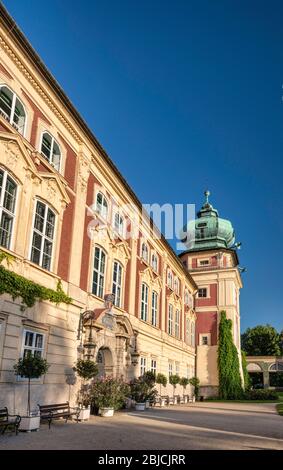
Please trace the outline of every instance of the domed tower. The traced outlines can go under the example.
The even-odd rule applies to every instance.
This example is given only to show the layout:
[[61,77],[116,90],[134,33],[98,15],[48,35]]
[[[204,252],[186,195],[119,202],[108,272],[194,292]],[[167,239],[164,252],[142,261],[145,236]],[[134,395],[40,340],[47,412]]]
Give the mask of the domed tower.
[[234,342],[239,352],[240,365],[241,364],[240,343],[240,324],[239,293],[242,283],[238,266],[239,262],[236,249],[241,244],[235,244],[235,235],[233,227],[230,221],[219,217],[218,211],[209,203],[210,192],[206,190],[204,203],[197,215],[197,219],[190,221],[183,229],[184,236],[183,241],[187,248],[179,257],[192,276],[198,287],[198,291],[195,302],[195,310],[197,314],[196,333],[196,346],[197,350],[196,363],[196,376],[200,379],[201,395],[208,396],[217,394],[218,382],[217,359],[218,329],[221,311],[225,310],[228,318],[232,319]]

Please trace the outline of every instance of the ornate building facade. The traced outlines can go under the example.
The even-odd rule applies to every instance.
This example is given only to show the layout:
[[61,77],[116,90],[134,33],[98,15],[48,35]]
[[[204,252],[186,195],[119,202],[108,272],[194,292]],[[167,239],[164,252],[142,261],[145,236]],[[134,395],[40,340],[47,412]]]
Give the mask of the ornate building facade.
[[[128,380],[149,370],[188,377],[198,375],[206,389],[217,386],[216,354],[218,312],[224,307],[233,320],[235,342],[239,345],[239,318],[238,293],[241,286],[235,252],[226,245],[195,251],[190,248],[178,258],[164,237],[156,237],[153,222],[143,216],[141,203],[5,9],[0,6],[0,252],[13,257],[10,265],[2,260],[3,269],[11,270],[23,278],[55,291],[62,290],[72,299],[70,303],[41,300],[30,306],[23,305],[22,297],[14,298],[6,292],[0,296],[0,404],[18,412],[25,410],[26,392],[26,379],[14,375],[13,364],[30,351],[45,358],[50,365],[47,375],[32,382],[32,405],[57,401],[75,401],[78,386],[72,370],[78,357],[88,357],[98,362],[100,373],[123,377]],[[209,258],[210,268],[202,263]],[[205,288],[208,296],[202,295]]]

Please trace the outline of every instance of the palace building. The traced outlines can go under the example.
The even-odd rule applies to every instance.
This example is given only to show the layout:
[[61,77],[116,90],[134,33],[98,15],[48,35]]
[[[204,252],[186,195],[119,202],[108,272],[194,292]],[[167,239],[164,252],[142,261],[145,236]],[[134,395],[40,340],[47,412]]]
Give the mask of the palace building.
[[[73,368],[78,358],[86,357],[98,362],[100,374],[119,376],[129,380],[149,370],[153,372],[200,378],[203,394],[217,393],[217,341],[219,312],[224,308],[233,322],[235,344],[240,347],[239,290],[241,286],[233,229],[229,221],[218,218],[218,212],[206,201],[197,218],[188,225],[187,251],[178,256],[163,236],[156,237],[156,228],[150,219],[143,216],[142,205],[130,187],[5,9],[0,5],[0,259],[0,389],[0,404],[18,412],[25,410],[27,388],[25,379],[14,375],[13,364],[29,352],[46,358],[50,368],[43,378],[32,381],[32,404],[70,401],[75,403],[78,386]],[[17,273],[19,280],[27,280],[49,289],[49,301],[43,298],[30,305],[28,287],[24,297],[14,295],[4,284],[6,272]],[[59,303],[52,301],[52,294],[63,292],[68,296]],[[166,392],[172,395],[172,387],[168,384]],[[176,393],[183,393],[180,386]]]

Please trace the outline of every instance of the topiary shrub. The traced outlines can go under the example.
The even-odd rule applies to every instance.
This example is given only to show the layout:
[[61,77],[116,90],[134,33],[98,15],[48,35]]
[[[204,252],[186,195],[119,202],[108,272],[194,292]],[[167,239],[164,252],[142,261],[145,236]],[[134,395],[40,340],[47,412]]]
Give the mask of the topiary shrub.
[[196,377],[192,377],[189,381],[190,384],[194,387],[194,391],[195,399],[198,400],[199,396],[199,394],[200,380]]
[[175,394],[175,392],[177,384],[179,384],[180,380],[180,379],[179,375],[175,374],[169,376],[169,382],[173,387],[173,397]]
[[87,407],[90,402],[90,393],[89,386],[87,386],[85,382],[95,377],[98,373],[98,367],[96,363],[90,360],[79,359],[76,363],[76,366],[73,368],[75,372],[77,372],[78,376],[82,378],[84,383],[82,385],[78,395],[78,402],[82,404],[83,406]]
[[161,386],[166,387],[167,383],[167,378],[164,374],[160,373],[158,373],[156,379],[156,383],[160,385],[160,397],[161,395]]

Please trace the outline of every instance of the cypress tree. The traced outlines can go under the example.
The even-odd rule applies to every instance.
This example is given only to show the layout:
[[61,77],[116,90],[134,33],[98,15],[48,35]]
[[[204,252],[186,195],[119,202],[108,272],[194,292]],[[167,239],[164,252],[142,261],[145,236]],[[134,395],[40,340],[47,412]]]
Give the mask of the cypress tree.
[[219,326],[218,362],[219,386],[219,397],[225,399],[234,399],[241,398],[243,394],[240,371],[240,367],[238,353],[237,349],[233,341],[232,332],[232,321],[226,318],[226,312],[221,310],[221,314]]

